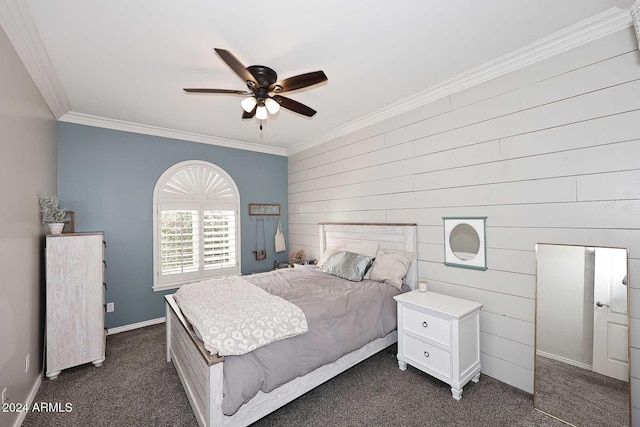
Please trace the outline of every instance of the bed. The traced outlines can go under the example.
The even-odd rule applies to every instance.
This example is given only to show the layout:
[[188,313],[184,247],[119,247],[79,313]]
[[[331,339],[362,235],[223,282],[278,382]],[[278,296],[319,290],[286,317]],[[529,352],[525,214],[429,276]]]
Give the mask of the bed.
[[[167,362],[173,362],[199,424],[203,426],[246,426],[270,413],[397,341],[397,332],[394,330],[340,357],[333,362],[324,365],[305,375],[295,378],[267,393],[260,391],[232,415],[225,415],[222,410],[223,400],[224,378],[223,372],[224,358],[219,356],[210,354],[181,311],[173,295],[166,295],[166,316]],[[416,252],[416,224],[376,224],[324,223],[319,225],[319,249],[321,254],[329,247],[342,247],[350,245],[377,243],[379,249],[391,252]],[[403,285],[411,289],[417,288],[417,260],[410,263]]]

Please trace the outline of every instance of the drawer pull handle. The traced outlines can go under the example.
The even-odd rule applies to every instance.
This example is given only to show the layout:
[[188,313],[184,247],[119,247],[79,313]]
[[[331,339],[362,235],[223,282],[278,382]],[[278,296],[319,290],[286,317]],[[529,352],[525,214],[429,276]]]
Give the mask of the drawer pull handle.
[[425,321],[423,321],[422,324],[423,327],[426,328],[428,327],[428,323]]
[[429,356],[429,352],[428,351],[424,351],[424,356],[428,358]]

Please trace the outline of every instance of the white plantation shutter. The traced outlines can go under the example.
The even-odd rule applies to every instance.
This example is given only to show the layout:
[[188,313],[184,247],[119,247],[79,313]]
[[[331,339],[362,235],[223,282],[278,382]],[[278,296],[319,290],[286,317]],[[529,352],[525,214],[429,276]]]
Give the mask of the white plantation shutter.
[[239,196],[234,182],[223,170],[212,164],[198,161],[191,161],[178,164],[167,170],[158,180],[154,193],[154,291],[178,287],[182,284],[213,276],[233,274],[240,274],[240,263]]
[[204,228],[204,269],[209,270],[224,269],[234,267],[236,263],[235,244],[235,228],[236,216],[234,211],[226,210],[205,210],[203,218]]
[[161,274],[166,275],[186,273],[191,273],[199,271],[199,216],[197,210],[160,210],[160,216],[161,240],[160,247],[161,269]]

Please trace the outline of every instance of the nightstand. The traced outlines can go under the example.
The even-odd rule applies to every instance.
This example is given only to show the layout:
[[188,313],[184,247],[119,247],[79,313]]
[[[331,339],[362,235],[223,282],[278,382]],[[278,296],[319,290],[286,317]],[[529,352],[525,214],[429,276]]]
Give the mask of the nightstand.
[[433,292],[422,292],[415,290],[394,297],[398,304],[398,362],[400,370],[406,370],[408,364],[450,385],[453,399],[461,400],[463,386],[470,381],[478,382],[480,376],[479,315],[482,304]]
[[274,260],[273,269],[274,270],[285,268],[293,268],[294,266],[295,265],[286,262],[280,263]]

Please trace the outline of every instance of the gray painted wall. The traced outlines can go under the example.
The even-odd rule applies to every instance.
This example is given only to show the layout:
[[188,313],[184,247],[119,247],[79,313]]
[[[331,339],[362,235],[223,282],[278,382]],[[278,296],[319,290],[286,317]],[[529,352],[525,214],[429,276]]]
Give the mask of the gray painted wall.
[[[483,373],[530,392],[534,389],[535,243],[540,242],[630,248],[632,390],[640,390],[640,203],[640,54],[632,28],[606,37],[387,120],[289,157],[289,223],[291,247],[317,254],[317,222],[324,221],[416,222],[418,226],[418,263],[420,279],[428,280],[430,290],[481,302],[481,356]],[[443,220],[444,216],[486,216],[487,272],[443,266]],[[640,392],[633,393],[633,407],[640,420]]]
[[[41,225],[38,201],[38,195],[54,195],[56,190],[56,127],[54,118],[2,29],[0,29],[0,193],[0,223],[5,224],[0,239],[0,269],[2,276],[0,283],[0,391],[7,387],[9,402],[24,403],[39,377],[42,363],[43,338],[42,327],[44,320],[41,313],[44,307],[43,246],[45,228]],[[20,414],[0,411],[0,426],[12,426]],[[30,369],[25,373],[25,357],[30,354]]]
[[256,221],[248,215],[248,203],[280,203],[284,234],[287,238],[287,161],[286,157],[139,134],[65,123],[58,123],[58,193],[64,208],[75,211],[76,231],[105,231],[107,246],[105,251],[107,288],[106,301],[115,303],[115,311],[106,315],[106,325],[110,328],[139,322],[164,316],[163,295],[174,292],[153,292],[152,235],[152,209],[153,191],[157,180],[166,169],[179,162],[187,160],[209,161],[224,169],[233,178],[239,189],[241,201],[242,273],[270,270],[274,260],[286,261],[286,252],[275,255],[274,238],[277,222],[272,219],[265,220],[267,260],[256,261],[252,253],[256,244]]

